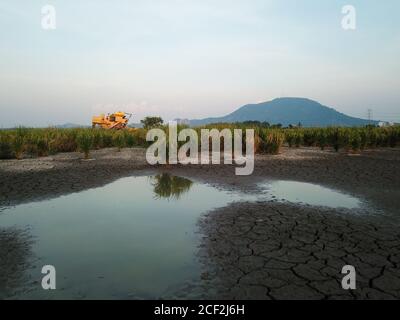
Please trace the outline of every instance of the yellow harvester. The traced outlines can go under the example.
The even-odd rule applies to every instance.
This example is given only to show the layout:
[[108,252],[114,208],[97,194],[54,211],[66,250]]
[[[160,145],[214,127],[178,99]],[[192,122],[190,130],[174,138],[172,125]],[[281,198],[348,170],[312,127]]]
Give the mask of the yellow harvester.
[[116,129],[118,130],[126,128],[129,120],[132,115],[132,114],[119,111],[111,114],[107,114],[106,117],[103,113],[99,116],[94,116],[92,119],[92,126],[94,129],[97,125],[104,129]]

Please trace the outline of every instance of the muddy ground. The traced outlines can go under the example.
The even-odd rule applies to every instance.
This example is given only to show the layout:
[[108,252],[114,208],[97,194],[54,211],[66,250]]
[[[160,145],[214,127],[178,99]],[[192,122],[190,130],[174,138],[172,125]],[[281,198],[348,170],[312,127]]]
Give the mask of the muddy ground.
[[[257,183],[269,179],[282,179],[315,183],[343,191],[365,200],[368,205],[362,210],[331,209],[275,202],[235,203],[205,214],[199,222],[199,231],[203,235],[199,255],[203,268],[201,298],[272,299],[391,299],[400,297],[400,149],[367,150],[360,155],[322,151],[313,148],[283,149],[281,154],[276,156],[262,155],[257,156],[253,175],[243,177],[235,176],[233,165],[185,166],[149,166],[145,160],[145,150],[138,148],[118,151],[112,149],[93,151],[91,160],[83,160],[80,153],[60,154],[39,159],[9,160],[0,160],[0,209],[26,202],[40,200],[104,185],[123,176],[145,174],[156,171],[165,171],[214,185],[219,188],[249,192],[258,192]],[[23,230],[2,230],[0,225],[0,298],[8,295],[6,286],[19,280],[29,252],[29,238]],[[347,264],[355,265],[357,273],[357,290],[347,292],[341,288],[341,268]],[[178,298],[192,297],[189,287],[174,295]]]

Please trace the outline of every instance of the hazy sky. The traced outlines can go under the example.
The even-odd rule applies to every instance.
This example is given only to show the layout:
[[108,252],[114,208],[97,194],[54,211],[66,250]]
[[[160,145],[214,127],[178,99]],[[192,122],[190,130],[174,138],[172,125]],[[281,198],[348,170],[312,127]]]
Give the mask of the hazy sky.
[[[196,118],[224,115],[245,104],[270,100],[282,96],[308,97],[350,115],[366,117],[368,107],[373,109],[374,118],[400,120],[400,0],[373,1],[369,0],[349,1],[324,0],[195,0],[126,1],[76,0],[61,1],[49,0],[0,0],[0,126],[28,125],[41,126],[68,122],[89,124],[93,113],[122,110],[134,113],[134,123],[147,115],[161,115],[164,119],[181,118]],[[356,8],[357,18],[356,31],[346,31],[341,27],[342,7],[350,3]],[[56,10],[56,30],[42,29],[42,6],[52,4]]]

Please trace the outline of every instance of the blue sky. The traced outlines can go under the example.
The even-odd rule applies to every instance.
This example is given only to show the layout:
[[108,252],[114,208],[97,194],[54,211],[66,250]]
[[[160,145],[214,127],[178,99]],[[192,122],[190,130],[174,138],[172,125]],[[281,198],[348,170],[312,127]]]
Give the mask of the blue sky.
[[[147,115],[161,115],[164,119],[183,118],[196,118],[224,115],[245,104],[270,100],[282,96],[308,97],[350,115],[366,117],[368,108],[373,110],[374,118],[400,120],[400,2],[396,0],[377,1],[257,0],[210,0],[108,1],[94,0],[44,1],[0,0],[0,126],[26,125],[41,126],[70,122],[88,124],[92,114],[120,109],[134,113],[134,123]],[[41,28],[41,7],[48,3],[56,8],[57,29],[49,31]],[[342,6],[352,4],[357,11],[357,28],[353,31],[346,31],[341,28]]]

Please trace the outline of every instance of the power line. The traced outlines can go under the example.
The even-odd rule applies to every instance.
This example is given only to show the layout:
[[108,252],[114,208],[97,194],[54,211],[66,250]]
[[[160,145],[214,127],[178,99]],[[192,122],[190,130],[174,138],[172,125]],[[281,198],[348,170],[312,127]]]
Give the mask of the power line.
[[373,113],[372,109],[368,109],[367,112],[368,118],[368,122],[369,120],[370,124],[373,117]]
[[368,108],[367,113],[368,120],[371,120],[372,111],[373,110],[369,109]]

